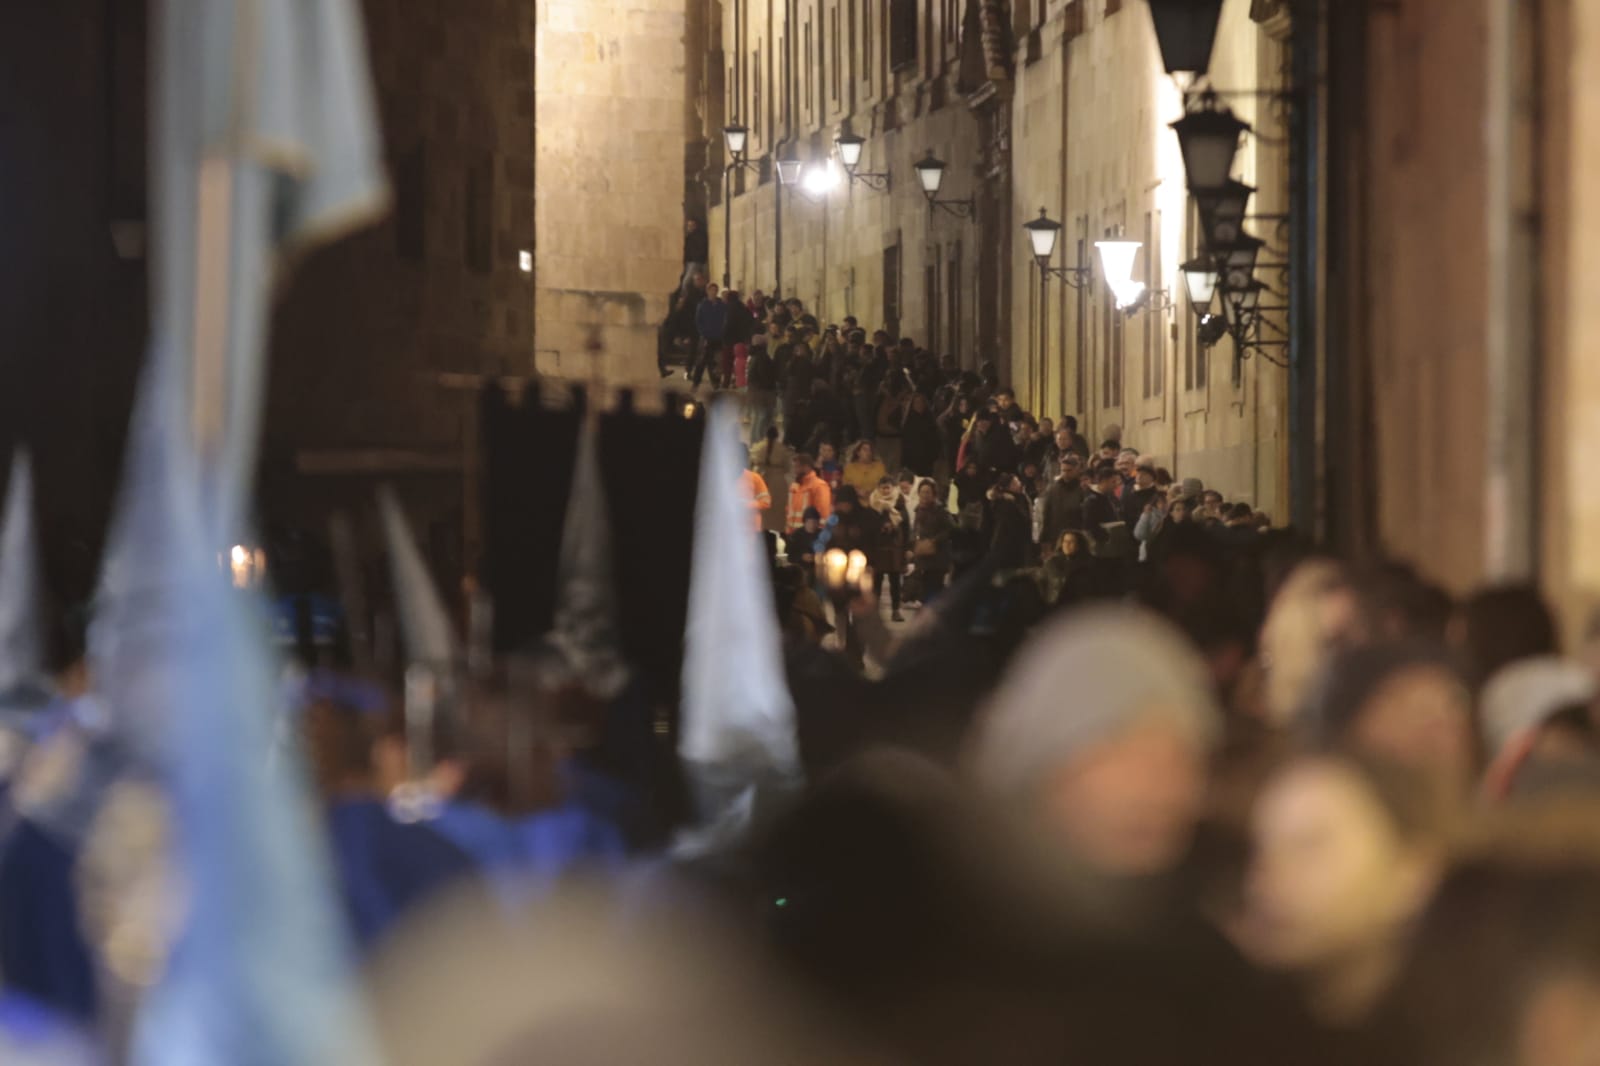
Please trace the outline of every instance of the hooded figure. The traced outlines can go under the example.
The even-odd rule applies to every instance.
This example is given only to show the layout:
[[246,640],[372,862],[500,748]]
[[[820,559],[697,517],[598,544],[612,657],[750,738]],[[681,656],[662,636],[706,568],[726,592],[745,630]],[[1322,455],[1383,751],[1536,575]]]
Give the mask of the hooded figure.
[[545,638],[554,653],[553,672],[565,682],[582,685],[595,697],[607,701],[618,696],[628,682],[628,668],[622,657],[616,623],[615,598],[611,565],[611,534],[598,455],[598,424],[591,418],[580,433],[571,499],[568,506],[561,545],[560,580],[552,632]]
[[33,500],[31,468],[26,452],[20,449],[14,455],[0,532],[0,797],[4,797],[21,758],[38,731],[44,709],[52,700],[52,690],[47,678],[38,621],[39,601],[38,588],[40,567],[33,529]]
[[682,725],[678,751],[692,788],[704,836],[682,842],[682,850],[691,853],[715,848],[742,833],[772,790],[786,791],[798,785],[800,775],[794,706],[784,672],[781,641],[768,568],[748,527],[746,504],[739,491],[738,476],[742,467],[737,415],[729,403],[714,406],[706,435],[696,513],[684,668]]

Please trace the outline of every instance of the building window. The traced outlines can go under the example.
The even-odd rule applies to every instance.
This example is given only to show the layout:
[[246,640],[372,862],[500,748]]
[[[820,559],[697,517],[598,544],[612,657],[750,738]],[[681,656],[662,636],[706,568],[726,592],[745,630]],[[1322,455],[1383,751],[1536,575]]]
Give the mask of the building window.
[[[1191,313],[1186,318],[1189,324],[1185,332],[1185,388],[1191,390],[1203,388],[1207,382],[1209,349],[1199,343],[1197,333],[1200,315],[1194,313],[1191,304]],[[1197,203],[1191,198],[1189,205],[1189,223],[1187,227],[1187,259],[1194,259],[1199,253],[1199,242],[1200,224]],[[1187,303],[1187,286],[1185,286],[1185,300]]]
[[810,103],[814,100],[812,74],[815,63],[815,54],[813,46],[813,39],[812,26],[808,18],[804,28],[805,48],[805,60],[804,69],[806,110],[803,117],[809,119]]
[[918,44],[918,19],[917,0],[890,0],[890,69],[897,72],[916,65]]
[[1115,307],[1115,300],[1109,288],[1105,287],[1102,294],[1102,318],[1103,334],[1101,375],[1102,383],[1102,406],[1106,408],[1120,407],[1123,403],[1124,319],[1122,313]]
[[399,157],[395,166],[395,230],[397,254],[406,259],[422,260],[426,253],[426,152],[424,144],[419,143]]
[[861,70],[862,80],[867,83],[870,92],[870,85],[873,75],[873,38],[872,34],[873,16],[872,10],[873,0],[861,0],[861,20],[860,24],[861,40]]
[[791,63],[789,49],[788,31],[786,26],[783,37],[779,40],[779,90],[782,94],[781,108],[784,137],[791,136],[795,124],[792,103],[792,87],[790,81],[790,71]]
[[938,256],[935,248],[931,261],[925,267],[925,316],[923,345],[934,352],[939,349],[939,339],[938,334],[940,301]]
[[1032,31],[1033,13],[1037,0],[1016,0],[1011,9],[1012,32],[1015,37],[1020,39]]
[[897,234],[896,243],[885,248],[883,256],[883,273],[882,282],[883,304],[883,328],[893,336],[899,336],[901,307],[900,296],[900,276],[901,250]]
[[465,209],[464,258],[468,267],[476,273],[491,273],[493,262],[493,156],[484,156],[468,168],[466,184]]
[[948,327],[945,334],[943,352],[934,349],[936,355],[955,354],[957,348],[961,345],[963,336],[962,323],[962,245],[959,241],[954,244],[950,255],[946,278],[947,317]]
[[842,92],[841,83],[842,59],[841,52],[841,36],[838,10],[836,8],[829,13],[831,34],[832,89],[833,99],[836,104],[840,101]]

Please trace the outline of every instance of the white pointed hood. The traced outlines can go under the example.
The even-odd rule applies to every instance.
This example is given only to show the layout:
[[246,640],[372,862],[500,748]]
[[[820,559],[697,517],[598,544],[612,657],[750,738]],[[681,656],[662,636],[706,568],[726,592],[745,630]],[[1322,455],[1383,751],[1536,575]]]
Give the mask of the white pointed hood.
[[33,522],[33,494],[31,464],[27,452],[20,446],[14,454],[0,529],[0,712],[36,708],[48,698],[43,644],[38,620],[40,563]]
[[703,448],[695,524],[683,684],[683,709],[679,753],[693,775],[711,772],[720,791],[776,778],[792,780],[800,773],[795,709],[785,676],[780,631],[768,568],[749,523],[749,509],[742,482],[744,465],[736,413],[729,403],[713,406]]
[[457,641],[451,621],[392,490],[386,486],[379,491],[378,502],[389,556],[395,606],[404,642],[406,661],[436,666],[454,663],[458,656]]
[[609,700],[618,695],[627,683],[628,673],[617,631],[611,553],[611,533],[598,452],[598,432],[594,418],[586,418],[579,434],[572,487],[563,529],[557,595],[552,630],[545,640],[559,659],[555,669],[568,680],[582,684],[596,697]]

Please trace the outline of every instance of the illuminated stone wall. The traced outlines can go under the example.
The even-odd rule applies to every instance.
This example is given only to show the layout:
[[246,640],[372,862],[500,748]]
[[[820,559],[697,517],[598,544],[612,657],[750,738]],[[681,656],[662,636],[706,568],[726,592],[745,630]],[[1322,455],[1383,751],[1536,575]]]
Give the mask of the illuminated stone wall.
[[[1080,243],[1093,281],[1080,292],[1052,279],[1042,294],[1028,246],[1014,245],[1012,381],[1037,411],[1074,414],[1095,441],[1110,423],[1124,427],[1124,439],[1182,478],[1193,476],[1286,522],[1288,515],[1286,371],[1257,358],[1244,362],[1237,373],[1230,339],[1207,351],[1199,346],[1178,267],[1198,250],[1177,140],[1167,126],[1183,113],[1179,89],[1164,72],[1144,3],[1056,2],[1017,15],[1018,61],[1014,109],[1016,225],[1036,216],[1041,206],[1063,226],[1054,265],[1075,266]],[[1271,88],[1282,50],[1266,28],[1251,19],[1251,0],[1227,0],[1212,62],[1210,81],[1219,90]],[[1093,243],[1109,237],[1143,242],[1134,273],[1151,290],[1170,294],[1172,308],[1124,316],[1114,312]],[[1287,193],[1286,159],[1250,137],[1238,158],[1235,175],[1259,190],[1249,210],[1262,214],[1281,212]],[[1279,119],[1251,98],[1229,100],[1241,117],[1269,135],[1283,136]],[[1285,235],[1254,225],[1247,228],[1286,251]],[[1283,276],[1263,267],[1257,277],[1282,292]]]
[[[685,148],[685,0],[539,0],[537,7],[536,86],[536,274],[537,365],[542,372],[583,379],[594,373],[611,383],[655,381],[656,328],[665,313],[667,294],[681,276],[684,189],[680,171]],[[596,367],[589,345],[603,345],[602,363]]]

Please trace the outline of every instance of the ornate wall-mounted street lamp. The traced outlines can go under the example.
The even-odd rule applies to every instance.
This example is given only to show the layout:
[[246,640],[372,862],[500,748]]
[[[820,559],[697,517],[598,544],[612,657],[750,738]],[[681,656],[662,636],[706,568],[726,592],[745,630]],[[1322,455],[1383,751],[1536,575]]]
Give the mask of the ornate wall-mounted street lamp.
[[729,159],[724,169],[724,252],[722,284],[724,290],[731,288],[731,243],[732,221],[731,179],[734,172],[741,169],[760,171],[759,164],[745,158],[749,134],[748,128],[736,122],[723,127],[725,145]]
[[1198,75],[1207,73],[1220,21],[1223,0],[1149,0],[1149,6],[1164,66],[1168,73],[1188,72]]
[[1220,249],[1232,246],[1244,235],[1243,226],[1246,221],[1249,201],[1256,189],[1237,180],[1229,180],[1222,189],[1194,194],[1201,217],[1203,237],[1207,248]]
[[1215,250],[1221,276],[1220,287],[1225,293],[1245,290],[1253,281],[1259,253],[1266,243],[1262,240],[1246,232],[1231,247]]
[[802,174],[803,164],[801,160],[794,155],[792,145],[776,160],[775,167],[780,185],[787,187],[793,186],[799,182]]
[[937,207],[957,217],[971,219],[975,211],[975,197],[962,199],[939,199],[939,194],[947,164],[933,155],[931,149],[915,166],[920,185],[930,206],[930,213]]
[[1196,196],[1222,193],[1228,186],[1241,138],[1251,128],[1221,104],[1216,94],[1207,93],[1200,98],[1198,108],[1190,111],[1170,126],[1178,136],[1190,190]]
[[1051,263],[1062,225],[1048,217],[1046,209],[1041,207],[1039,217],[1027,223],[1023,227],[1028,236],[1035,260],[1045,278],[1055,277],[1074,289],[1084,288],[1091,280],[1091,269],[1080,259],[1074,267],[1055,267]]
[[1220,279],[1219,273],[1214,263],[1206,259],[1196,259],[1186,263],[1180,268],[1191,307],[1201,316],[1209,313]]
[[1119,310],[1127,311],[1140,303],[1146,294],[1145,283],[1133,279],[1133,268],[1142,243],[1137,241],[1113,240],[1095,241],[1095,246],[1100,256],[1103,275]]
[[879,192],[887,192],[890,187],[890,175],[885,172],[864,172],[859,170],[860,163],[866,139],[852,134],[837,136],[835,143],[836,150],[840,161],[850,182],[863,184]]

